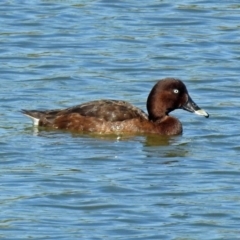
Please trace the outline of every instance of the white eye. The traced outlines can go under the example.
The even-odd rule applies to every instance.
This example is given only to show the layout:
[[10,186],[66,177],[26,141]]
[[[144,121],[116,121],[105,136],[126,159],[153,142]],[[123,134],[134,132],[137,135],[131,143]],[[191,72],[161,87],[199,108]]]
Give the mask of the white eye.
[[177,94],[178,92],[179,94],[179,90],[178,89],[174,89],[173,92]]

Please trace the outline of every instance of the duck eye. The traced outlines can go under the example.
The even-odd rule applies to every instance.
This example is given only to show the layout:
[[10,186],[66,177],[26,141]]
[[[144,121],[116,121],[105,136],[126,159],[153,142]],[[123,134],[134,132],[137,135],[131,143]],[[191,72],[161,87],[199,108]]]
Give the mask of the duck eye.
[[179,90],[178,89],[174,89],[173,92],[177,94],[178,92],[179,94]]

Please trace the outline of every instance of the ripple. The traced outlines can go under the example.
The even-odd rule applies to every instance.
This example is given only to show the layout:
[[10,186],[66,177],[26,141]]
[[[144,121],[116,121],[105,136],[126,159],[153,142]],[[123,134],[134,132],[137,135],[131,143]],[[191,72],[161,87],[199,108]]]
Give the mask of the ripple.
[[[0,202],[2,207],[0,216],[1,238],[14,239],[38,238],[43,239],[225,239],[237,239],[240,233],[238,225],[240,200],[238,188],[239,184],[239,97],[239,4],[224,2],[216,3],[207,1],[195,2],[167,3],[153,0],[139,3],[105,1],[52,1],[42,0],[29,3],[4,1],[0,3],[1,43],[1,93],[0,136],[1,155],[0,185],[1,191]],[[171,76],[181,78],[186,84],[192,97],[196,103],[210,113],[210,119],[205,119],[181,110],[170,113],[182,121],[184,131],[182,136],[168,137],[144,136],[104,136],[75,134],[58,131],[36,130],[26,118],[18,112],[23,108],[37,108],[42,109],[61,108],[96,99],[111,98],[126,100],[145,110],[146,99],[151,88],[158,79]]]

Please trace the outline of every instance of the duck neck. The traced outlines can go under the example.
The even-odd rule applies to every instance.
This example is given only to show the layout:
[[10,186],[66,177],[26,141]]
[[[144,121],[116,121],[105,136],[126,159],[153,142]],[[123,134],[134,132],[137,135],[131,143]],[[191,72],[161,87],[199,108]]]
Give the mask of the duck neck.
[[163,119],[168,116],[168,111],[166,111],[161,103],[161,101],[153,99],[154,98],[148,98],[147,105],[147,109],[149,117],[149,120],[154,122],[158,121],[159,123]]
[[150,111],[149,116],[149,120],[153,122],[161,122],[167,118],[168,117],[170,117],[168,115],[164,113],[162,114],[152,114]]

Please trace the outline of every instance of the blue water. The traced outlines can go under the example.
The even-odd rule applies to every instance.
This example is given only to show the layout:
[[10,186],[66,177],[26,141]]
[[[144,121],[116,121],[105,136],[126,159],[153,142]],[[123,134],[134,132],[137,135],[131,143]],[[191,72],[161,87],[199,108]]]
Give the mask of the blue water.
[[[0,239],[7,239],[135,239],[169,239],[173,240],[212,239],[240,239],[239,223],[240,219],[240,145],[240,83],[239,79],[240,41],[240,6],[238,1],[194,1],[184,0],[178,3],[163,0],[135,1],[56,1],[52,0],[6,1],[0,3],[0,135],[0,205]],[[152,136],[101,136],[76,134],[60,131],[39,130],[32,128],[31,121],[19,113],[21,109],[41,109],[64,108],[95,99],[109,98],[126,100],[145,110],[146,98],[156,81],[165,77],[177,77],[184,81],[193,100],[210,114],[209,120],[179,109],[171,114],[181,119],[184,130],[183,135],[169,138]]]

